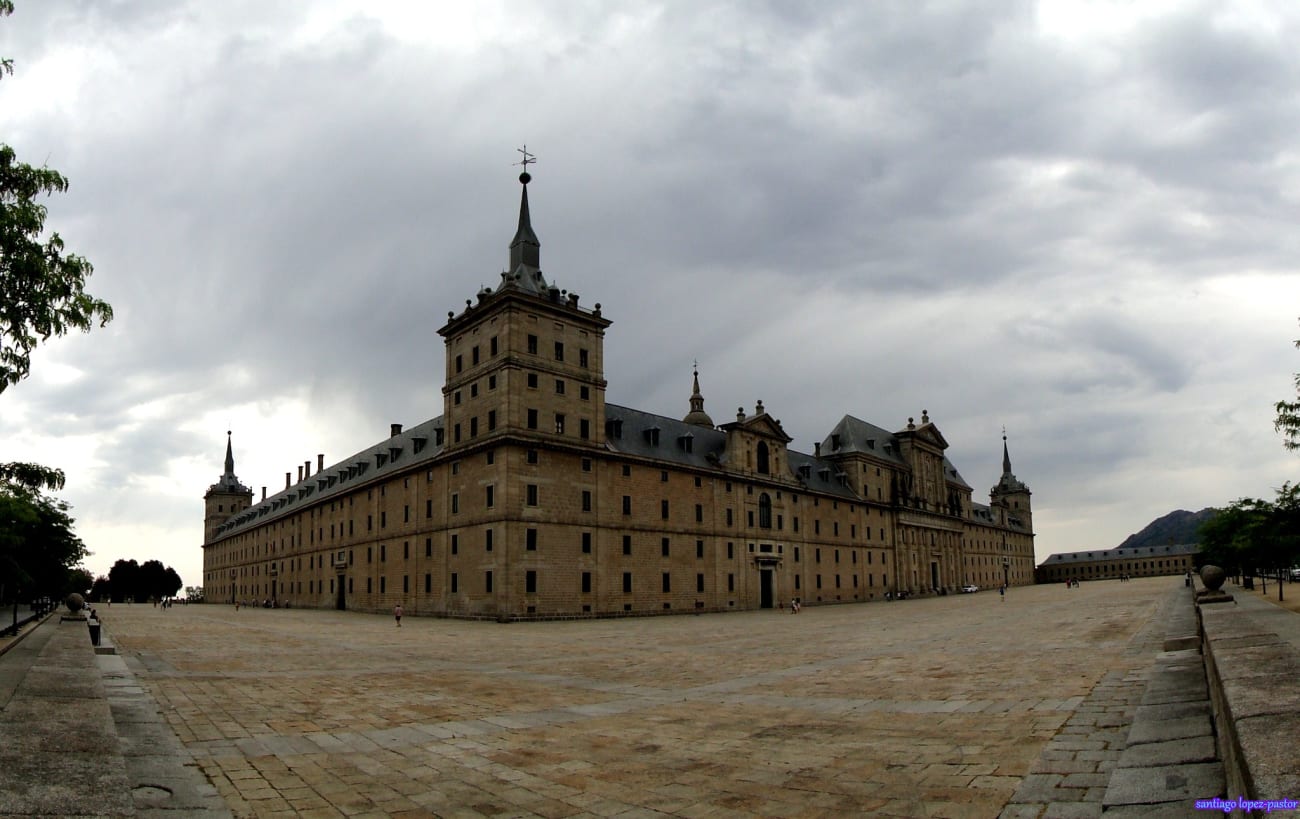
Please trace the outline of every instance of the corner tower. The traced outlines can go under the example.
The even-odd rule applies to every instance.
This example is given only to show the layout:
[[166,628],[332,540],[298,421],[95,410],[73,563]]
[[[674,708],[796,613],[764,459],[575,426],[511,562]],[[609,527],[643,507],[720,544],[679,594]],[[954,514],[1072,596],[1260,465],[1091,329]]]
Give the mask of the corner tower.
[[233,515],[249,507],[253,496],[252,489],[240,483],[234,472],[234,462],[230,431],[229,430],[225,457],[224,472],[215,484],[211,485],[205,494],[204,544],[212,542],[218,527]]
[[446,450],[467,449],[503,436],[522,436],[549,445],[596,447],[604,442],[606,380],[603,376],[603,337],[610,322],[602,317],[599,303],[590,310],[579,307],[579,296],[548,282],[540,267],[540,243],[531,224],[526,165],[536,160],[523,151],[525,171],[518,176],[522,186],[518,225],[509,250],[509,264],[496,288],[483,287],[458,315],[449,311],[447,323],[438,331],[445,343],[444,421]]
[[1031,493],[1028,487],[1015,476],[1012,471],[1005,431],[1003,437],[1003,471],[998,483],[990,491],[990,504],[993,508],[1001,510],[1002,518],[1000,522],[1004,525],[1018,524],[1027,532],[1033,532],[1030,498]]

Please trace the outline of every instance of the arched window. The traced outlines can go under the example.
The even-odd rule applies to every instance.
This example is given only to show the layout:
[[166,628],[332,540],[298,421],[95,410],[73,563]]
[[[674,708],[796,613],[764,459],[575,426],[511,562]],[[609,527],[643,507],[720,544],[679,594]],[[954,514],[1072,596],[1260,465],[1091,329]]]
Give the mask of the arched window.
[[770,496],[766,493],[761,493],[759,500],[759,528],[770,529],[772,526],[772,508]]
[[759,442],[757,449],[757,472],[761,474],[770,474],[769,454],[769,450],[766,442]]

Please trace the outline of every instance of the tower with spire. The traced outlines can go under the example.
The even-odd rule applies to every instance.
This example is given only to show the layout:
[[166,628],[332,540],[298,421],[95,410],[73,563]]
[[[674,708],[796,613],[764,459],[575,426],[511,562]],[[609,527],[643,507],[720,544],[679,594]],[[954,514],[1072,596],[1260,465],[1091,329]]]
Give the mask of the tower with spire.
[[589,310],[579,306],[579,295],[562,289],[543,274],[540,263],[540,243],[531,223],[528,186],[532,179],[526,167],[537,160],[524,149],[518,227],[509,247],[509,265],[495,288],[483,287],[459,314],[452,312],[439,332],[445,344],[444,424],[447,450],[475,448],[511,435],[565,446],[596,447],[603,443],[606,382],[603,373],[603,339],[610,322],[602,317],[599,303]]
[[234,461],[231,436],[229,429],[223,473],[215,484],[210,486],[205,494],[205,519],[204,542],[208,543],[212,541],[220,525],[234,515],[250,506],[252,502],[253,493],[251,489],[240,482],[234,471]]
[[1003,457],[1002,474],[998,482],[990,491],[990,505],[1001,512],[1003,525],[1016,525],[1032,533],[1032,515],[1030,499],[1031,492],[1027,486],[1015,476],[1012,470],[1005,431],[1003,435]]
[[683,423],[710,428],[714,428],[714,422],[704,409],[704,399],[700,390],[698,366],[693,369],[693,391],[690,397],[690,411],[682,418]]

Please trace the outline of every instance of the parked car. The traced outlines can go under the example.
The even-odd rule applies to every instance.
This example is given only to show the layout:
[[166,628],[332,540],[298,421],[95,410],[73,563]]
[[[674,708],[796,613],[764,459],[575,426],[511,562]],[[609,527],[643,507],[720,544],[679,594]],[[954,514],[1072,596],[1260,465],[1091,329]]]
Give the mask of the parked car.
[[974,593],[978,592],[979,588],[976,584],[966,584],[961,587],[961,593]]

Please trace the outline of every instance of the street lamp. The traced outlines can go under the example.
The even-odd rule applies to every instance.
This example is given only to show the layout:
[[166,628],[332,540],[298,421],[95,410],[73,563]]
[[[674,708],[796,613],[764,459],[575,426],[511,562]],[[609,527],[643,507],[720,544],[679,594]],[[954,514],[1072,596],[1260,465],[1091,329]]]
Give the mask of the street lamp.
[[1004,579],[1004,587],[1009,587],[1009,557],[1004,555],[1003,559]]

